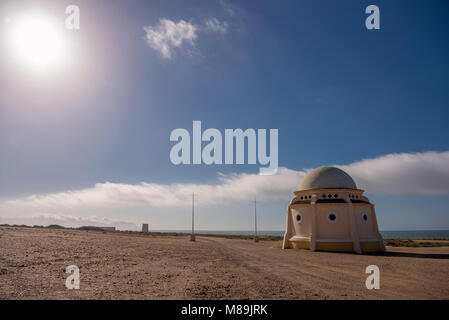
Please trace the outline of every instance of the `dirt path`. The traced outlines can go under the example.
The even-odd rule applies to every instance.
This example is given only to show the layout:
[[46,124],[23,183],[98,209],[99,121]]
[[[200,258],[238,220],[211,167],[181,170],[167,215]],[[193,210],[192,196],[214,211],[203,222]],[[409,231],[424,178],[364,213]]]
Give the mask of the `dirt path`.
[[[305,250],[280,250],[267,242],[262,245],[247,241],[210,238],[203,240],[212,241],[221,245],[223,249],[233,256],[239,257],[239,261],[257,269],[260,276],[277,276],[283,281],[302,288],[301,293],[290,292],[295,298],[358,299],[447,299],[449,295],[449,248],[388,248],[388,253],[380,255],[361,255],[341,253],[317,252],[312,252]],[[365,267],[374,264],[380,268],[381,276],[381,290],[367,290],[365,286]]]
[[[88,231],[0,227],[0,299],[449,299],[449,247],[431,248],[388,248],[389,253],[385,255],[362,255],[338,253],[314,252],[303,250],[283,250],[271,247],[276,244],[267,240],[257,243],[247,240],[235,240],[207,237],[198,237],[196,242],[187,241],[188,237],[144,236]],[[64,269],[73,263],[81,269],[81,290],[66,290]],[[379,266],[381,274],[381,290],[367,290],[365,286],[365,267],[371,264]]]

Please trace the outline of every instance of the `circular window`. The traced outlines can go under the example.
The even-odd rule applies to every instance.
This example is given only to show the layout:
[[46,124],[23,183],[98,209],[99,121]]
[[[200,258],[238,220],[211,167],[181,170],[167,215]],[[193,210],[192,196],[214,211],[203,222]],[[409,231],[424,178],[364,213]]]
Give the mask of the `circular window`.
[[297,213],[296,216],[296,221],[299,223],[303,222],[302,221],[302,217],[301,213]]
[[362,218],[364,222],[367,222],[368,220],[368,214],[365,212],[362,213]]
[[338,217],[337,213],[333,212],[329,212],[327,216],[329,222],[334,223],[336,222]]

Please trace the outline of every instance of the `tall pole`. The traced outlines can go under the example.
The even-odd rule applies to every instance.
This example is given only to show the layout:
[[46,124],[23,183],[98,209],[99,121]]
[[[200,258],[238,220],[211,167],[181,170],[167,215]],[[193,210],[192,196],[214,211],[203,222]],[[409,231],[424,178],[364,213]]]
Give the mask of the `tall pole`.
[[254,240],[255,242],[259,242],[258,236],[257,233],[257,213],[256,198],[254,201],[254,209],[255,225],[255,236]]
[[192,193],[192,229],[191,234],[190,241],[195,241],[194,226],[194,193]]

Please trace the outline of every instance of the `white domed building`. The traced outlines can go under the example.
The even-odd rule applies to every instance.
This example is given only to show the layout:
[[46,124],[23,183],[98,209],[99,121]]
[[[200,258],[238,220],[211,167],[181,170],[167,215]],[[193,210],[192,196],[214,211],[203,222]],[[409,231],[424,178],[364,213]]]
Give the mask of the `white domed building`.
[[299,190],[294,192],[294,196],[287,208],[287,223],[283,243],[283,248],[295,248],[328,251],[357,252],[355,253],[385,251],[383,240],[379,232],[374,206],[363,194],[364,190],[358,189],[353,179],[343,170],[333,167],[320,167],[307,173],[301,183]]

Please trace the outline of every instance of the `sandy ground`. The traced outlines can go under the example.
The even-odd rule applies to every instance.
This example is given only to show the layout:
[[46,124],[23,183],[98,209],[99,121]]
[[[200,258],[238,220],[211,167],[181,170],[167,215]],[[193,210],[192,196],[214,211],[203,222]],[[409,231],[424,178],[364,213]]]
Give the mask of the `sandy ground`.
[[[389,253],[380,255],[361,255],[340,253],[312,252],[305,250],[280,250],[272,241],[253,242],[249,240],[235,240],[207,237],[198,237],[196,242],[188,242],[188,237],[144,236],[88,231],[0,227],[0,299],[449,299],[449,247],[425,248],[387,248]],[[65,268],[73,263],[80,268],[81,280],[81,290],[68,290],[65,286]],[[365,286],[365,267],[373,263],[381,269],[380,290],[368,290]]]

